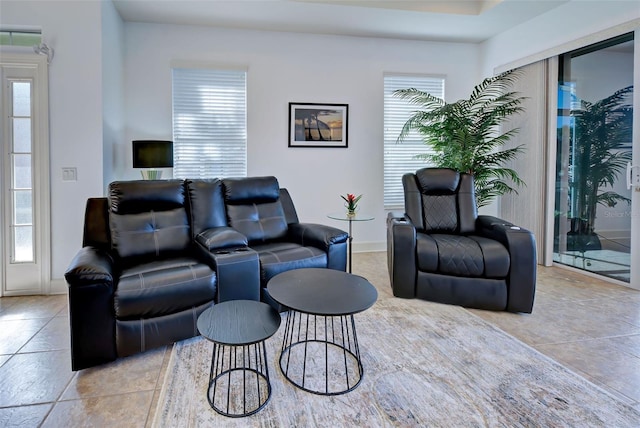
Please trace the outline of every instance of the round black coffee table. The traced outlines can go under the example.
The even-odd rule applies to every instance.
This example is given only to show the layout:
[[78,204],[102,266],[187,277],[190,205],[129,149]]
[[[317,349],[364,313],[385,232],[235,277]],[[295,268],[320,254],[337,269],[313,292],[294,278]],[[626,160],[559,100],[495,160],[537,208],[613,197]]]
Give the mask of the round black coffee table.
[[353,315],[371,307],[377,299],[377,291],[365,278],[337,270],[316,268],[306,268],[288,271],[275,276],[268,283],[269,294],[274,300],[290,309],[286,322],[280,360],[280,367],[284,376],[296,386],[306,391],[322,395],[336,395],[346,393],[356,388],[362,380],[363,368]]
[[234,300],[217,304],[205,310],[197,319],[197,327],[202,336],[213,342],[213,350],[207,398],[212,408],[220,414],[231,417],[240,417],[254,414],[266,405],[271,395],[271,388],[267,363],[265,340],[273,335],[278,330],[281,320],[279,313],[269,305],[260,302],[247,300]]

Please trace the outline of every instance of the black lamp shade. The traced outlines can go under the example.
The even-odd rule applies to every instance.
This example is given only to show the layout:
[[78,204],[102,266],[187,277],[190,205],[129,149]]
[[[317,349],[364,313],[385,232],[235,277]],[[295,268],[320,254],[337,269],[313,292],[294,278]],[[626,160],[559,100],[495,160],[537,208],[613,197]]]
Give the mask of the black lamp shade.
[[173,167],[173,142],[171,141],[143,140],[132,141],[133,149],[133,168],[168,168]]

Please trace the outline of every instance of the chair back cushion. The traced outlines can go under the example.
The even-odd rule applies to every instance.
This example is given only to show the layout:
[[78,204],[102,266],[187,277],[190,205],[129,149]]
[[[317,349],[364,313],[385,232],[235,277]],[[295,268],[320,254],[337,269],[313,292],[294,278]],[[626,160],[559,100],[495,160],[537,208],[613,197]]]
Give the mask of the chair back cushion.
[[112,248],[121,258],[143,256],[150,256],[157,257],[173,253],[178,253],[188,249],[191,241],[186,206],[185,188],[182,180],[171,180],[114,182],[109,185],[109,218]]
[[189,179],[185,180],[189,203],[189,212],[193,238],[195,240],[196,236],[209,229],[228,226],[224,204],[222,181],[217,179]]
[[278,182],[275,177],[223,178],[224,197],[229,225],[247,237],[249,243],[264,242],[280,239],[286,236],[288,227],[284,209],[280,200],[280,191]]
[[409,174],[402,179],[405,189],[405,209],[407,214],[420,230],[428,233],[435,232],[461,234],[472,233],[475,229],[475,221],[477,217],[477,211],[473,187],[473,179],[471,175],[444,168],[424,168],[413,174]]

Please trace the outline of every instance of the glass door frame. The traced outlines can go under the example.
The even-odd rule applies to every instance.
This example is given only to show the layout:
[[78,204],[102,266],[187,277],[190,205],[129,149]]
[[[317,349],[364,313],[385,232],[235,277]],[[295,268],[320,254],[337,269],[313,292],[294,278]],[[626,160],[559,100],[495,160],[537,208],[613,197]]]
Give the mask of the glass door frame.
[[[546,234],[544,264],[549,265],[554,264],[572,269],[572,267],[557,263],[552,261],[554,250],[555,199],[556,195],[556,150],[559,143],[557,139],[558,116],[557,112],[559,108],[557,97],[560,79],[556,79],[550,74],[549,103],[549,120],[548,127],[549,137],[548,164],[547,209]],[[579,272],[593,276],[624,286],[640,289],[640,269],[633,265],[640,266],[637,262],[640,258],[640,190],[631,192],[631,198],[632,202],[629,208],[632,220],[631,225],[630,244],[630,282],[615,279],[596,274],[579,268]],[[632,149],[633,165],[640,165],[640,93],[634,91],[633,102],[633,116]],[[633,32],[634,51],[633,68],[633,86],[640,89],[640,29]],[[617,39],[628,35],[629,31],[617,35],[611,35],[606,39]],[[619,175],[618,180],[627,181],[624,173]],[[587,50],[594,45],[590,44],[582,49]],[[558,55],[558,66],[561,60],[562,55]],[[579,49],[571,49],[570,53]]]
[[[640,249],[640,187],[632,190],[632,196],[631,215],[632,219],[631,236],[631,274],[629,287],[640,290]],[[636,92],[633,99],[633,120],[632,143],[632,165],[640,166],[640,93]],[[634,89],[640,90],[640,28],[634,32]]]

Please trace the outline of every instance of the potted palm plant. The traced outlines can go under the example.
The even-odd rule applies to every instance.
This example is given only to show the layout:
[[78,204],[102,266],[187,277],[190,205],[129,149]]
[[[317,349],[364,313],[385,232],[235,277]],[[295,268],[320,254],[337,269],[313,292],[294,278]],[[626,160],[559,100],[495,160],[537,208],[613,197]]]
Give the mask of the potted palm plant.
[[633,109],[628,103],[633,91],[633,85],[614,92],[612,95],[596,102],[580,101],[580,107],[571,111],[571,115],[574,119],[574,131],[571,140],[571,172],[569,176],[570,228],[567,241],[567,249],[583,251],[589,249],[600,249],[600,243],[595,231],[596,210],[598,204],[608,207],[614,207],[620,202],[631,203],[630,199],[611,190],[602,190],[612,187],[631,159],[631,151],[625,147],[631,142]]
[[510,89],[519,75],[514,69],[486,79],[474,88],[469,98],[450,103],[414,88],[395,91],[394,95],[420,107],[404,125],[398,139],[400,143],[411,131],[416,131],[422,136],[424,143],[432,149],[433,153],[419,154],[415,157],[427,160],[435,166],[449,168],[474,175],[476,200],[478,207],[488,205],[498,196],[506,193],[517,192],[514,186],[525,185],[515,170],[505,167],[505,163],[517,157],[523,150],[522,144],[514,148],[501,149],[518,132],[517,128],[504,132],[500,132],[500,125],[512,115],[523,111],[521,104],[525,98]]

